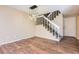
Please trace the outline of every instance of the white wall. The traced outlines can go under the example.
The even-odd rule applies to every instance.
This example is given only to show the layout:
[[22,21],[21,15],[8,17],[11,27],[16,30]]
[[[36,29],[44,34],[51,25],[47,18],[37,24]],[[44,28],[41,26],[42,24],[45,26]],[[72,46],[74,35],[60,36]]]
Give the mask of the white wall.
[[[25,39],[35,36],[43,37],[46,38],[55,40],[57,39],[53,39],[53,38],[52,34],[48,34],[51,32],[47,33],[49,32],[45,32],[47,31],[45,30],[38,26],[39,27],[35,26],[35,25],[33,20],[31,16],[28,15],[30,14],[25,13],[15,9],[4,6],[0,6],[0,45],[3,44],[16,41],[23,39]],[[63,34],[63,28],[62,30],[63,26],[63,18],[62,17],[58,17],[58,20],[62,22],[58,22],[57,25],[62,26],[60,27],[61,31],[60,31],[63,36],[62,32]],[[60,16],[62,16],[61,14]]]
[[35,34],[35,36],[44,38],[53,40],[58,41],[60,40],[58,39],[54,36],[52,35],[54,34],[50,33],[47,29],[44,29],[46,28],[42,26],[44,25],[37,25],[35,29],[36,29]]
[[68,17],[64,18],[64,36],[71,36],[76,37],[76,17],[74,16],[72,17]]
[[24,39],[29,38],[34,36],[34,32],[33,34],[34,30],[34,24],[31,17],[26,13],[24,13],[15,9],[12,9],[8,7],[4,6],[0,6],[0,45],[6,43],[16,41],[22,39]]

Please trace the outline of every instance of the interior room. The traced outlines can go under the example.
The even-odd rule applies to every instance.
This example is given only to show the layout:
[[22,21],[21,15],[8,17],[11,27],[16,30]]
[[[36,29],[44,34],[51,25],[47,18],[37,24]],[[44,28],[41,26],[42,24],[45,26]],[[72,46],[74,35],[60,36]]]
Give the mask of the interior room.
[[3,5],[5,6],[1,5],[0,6],[0,54],[78,54],[79,52],[79,5]]

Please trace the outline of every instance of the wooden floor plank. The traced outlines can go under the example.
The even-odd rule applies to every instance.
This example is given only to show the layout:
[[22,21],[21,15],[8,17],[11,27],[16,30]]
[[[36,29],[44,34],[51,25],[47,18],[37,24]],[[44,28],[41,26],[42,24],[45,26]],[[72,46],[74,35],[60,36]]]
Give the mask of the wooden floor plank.
[[64,37],[60,42],[56,42],[52,40],[42,38],[36,37],[31,38],[22,40],[12,43],[7,44],[0,46],[0,53],[3,54],[65,54],[69,53],[74,54],[78,54],[79,52],[79,45],[78,41],[74,38],[70,37]]

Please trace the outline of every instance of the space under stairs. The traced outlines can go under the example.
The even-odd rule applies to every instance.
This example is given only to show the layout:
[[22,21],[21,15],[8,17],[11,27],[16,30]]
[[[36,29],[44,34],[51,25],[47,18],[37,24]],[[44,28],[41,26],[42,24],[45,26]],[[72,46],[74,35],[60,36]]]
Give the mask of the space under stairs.
[[[56,19],[58,19],[58,17],[61,15],[61,12],[59,10],[57,10],[53,12],[50,12],[45,14],[40,15],[37,17],[36,24],[40,29],[39,29],[39,32],[41,30],[41,33],[43,33],[46,37],[48,36],[53,38],[49,38],[49,39],[55,39],[56,41],[60,41],[62,37],[63,37],[60,32],[61,32],[60,26],[59,26],[55,22]],[[42,34],[41,36],[43,36]],[[43,32],[44,32],[44,33]],[[47,35],[47,36],[46,35]]]

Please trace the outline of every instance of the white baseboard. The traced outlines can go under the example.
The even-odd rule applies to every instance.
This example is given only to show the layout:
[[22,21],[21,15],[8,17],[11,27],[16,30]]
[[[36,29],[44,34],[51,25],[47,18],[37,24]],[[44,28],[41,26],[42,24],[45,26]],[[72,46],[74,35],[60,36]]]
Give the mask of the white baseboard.
[[21,40],[31,38],[35,36],[29,36],[31,37],[21,38],[23,39],[18,39],[6,42],[0,43],[0,46],[6,44],[15,42]]

